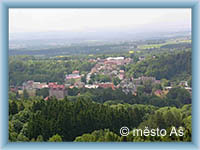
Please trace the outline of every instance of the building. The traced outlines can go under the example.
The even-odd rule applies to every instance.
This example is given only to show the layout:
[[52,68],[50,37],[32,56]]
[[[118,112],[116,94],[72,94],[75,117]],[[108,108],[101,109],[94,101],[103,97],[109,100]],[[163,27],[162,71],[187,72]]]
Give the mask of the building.
[[111,65],[123,65],[124,63],[124,57],[108,57],[104,63],[104,64]]
[[48,85],[46,83],[34,82],[33,80],[29,80],[29,81],[23,83],[22,86],[23,91],[26,90],[29,96],[36,96],[36,91],[37,89],[48,88]]
[[85,85],[85,88],[92,89],[98,88],[100,86],[96,85]]
[[143,82],[151,80],[153,82],[155,82],[156,78],[155,80],[155,77],[150,77],[142,76],[138,78]]
[[112,88],[112,90],[115,90],[115,87],[113,83],[108,82],[106,83],[99,83],[98,86],[102,88]]
[[23,83],[22,87],[24,91],[26,88],[26,90],[33,89],[37,89],[48,88],[48,87],[47,83],[34,82],[33,80],[29,80],[29,81]]
[[122,82],[120,83],[120,87],[121,87],[123,92],[127,94],[130,93],[134,94],[134,96],[137,90],[137,84],[136,86],[133,82],[132,83],[130,79],[126,79],[122,80]]
[[67,83],[69,83],[74,84],[70,82],[73,82],[71,81],[76,82],[80,82],[81,80],[81,76],[78,74],[68,74],[70,75],[66,75],[65,79]]
[[161,90],[159,89],[155,91],[154,94],[159,97],[164,98],[162,97],[166,96],[169,91],[170,90]]
[[78,83],[74,83],[74,87],[79,88],[83,88],[85,85],[85,83],[81,82],[76,82]]
[[64,99],[65,96],[67,96],[67,90],[65,86],[63,85],[53,84],[55,85],[50,85],[49,88],[49,97],[54,97],[59,100],[60,99]]

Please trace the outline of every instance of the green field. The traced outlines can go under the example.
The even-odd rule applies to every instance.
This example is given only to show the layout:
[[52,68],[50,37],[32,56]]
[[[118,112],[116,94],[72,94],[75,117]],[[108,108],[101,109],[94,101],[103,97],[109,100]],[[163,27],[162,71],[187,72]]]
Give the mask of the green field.
[[147,49],[156,48],[160,48],[162,46],[170,44],[186,43],[191,43],[191,40],[181,40],[177,42],[178,41],[170,41],[172,40],[168,41],[164,43],[157,44],[153,44],[139,45],[138,48],[141,49]]

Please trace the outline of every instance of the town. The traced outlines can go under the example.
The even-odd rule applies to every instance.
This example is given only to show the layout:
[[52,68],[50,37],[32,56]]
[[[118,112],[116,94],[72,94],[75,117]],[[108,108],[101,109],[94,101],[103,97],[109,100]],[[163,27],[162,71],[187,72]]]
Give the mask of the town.
[[[68,96],[68,89],[79,88],[86,88],[90,89],[101,88],[112,88],[112,91],[120,87],[125,94],[131,93],[133,95],[137,95],[137,90],[140,86],[145,84],[146,82],[150,82],[150,84],[155,85],[161,85],[161,80],[157,80],[155,77],[147,76],[141,76],[137,78],[130,77],[126,76],[126,73],[122,66],[127,65],[133,62],[133,59],[129,58],[121,57],[108,57],[104,59],[99,58],[95,59],[90,59],[87,61],[95,63],[94,67],[88,73],[84,74],[80,74],[79,70],[75,70],[70,74],[66,74],[63,85],[56,82],[36,82],[32,80],[25,81],[21,86],[14,86],[10,85],[10,91],[17,93],[20,95],[26,91],[30,97],[36,96],[36,91],[43,89],[48,89],[49,95],[46,97],[42,97],[47,101],[50,97],[54,97],[57,99],[64,99],[65,96]],[[156,89],[153,93],[156,95],[161,97],[167,94],[169,90],[176,86],[173,82],[170,82],[168,86],[163,86],[165,87]],[[192,92],[192,88],[190,88],[187,81],[181,81],[177,86],[184,88],[189,91],[190,95]],[[139,62],[140,62],[146,59],[143,57],[139,57]]]

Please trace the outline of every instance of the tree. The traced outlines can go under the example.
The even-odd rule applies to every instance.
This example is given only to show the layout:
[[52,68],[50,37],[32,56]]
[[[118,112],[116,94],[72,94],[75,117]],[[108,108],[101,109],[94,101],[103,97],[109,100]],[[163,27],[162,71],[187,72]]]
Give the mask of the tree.
[[166,96],[167,96],[167,99],[178,100],[176,101],[182,104],[181,106],[178,107],[180,107],[185,104],[191,104],[191,98],[190,94],[186,89],[182,88],[172,88],[168,93]]
[[8,95],[9,93],[9,99],[13,100],[17,100],[17,94],[11,91],[9,91]]
[[144,82],[144,92],[145,92],[149,94],[151,94],[153,86],[153,82],[150,80],[148,80]]
[[62,139],[60,135],[56,134],[57,135],[53,135],[50,139],[49,137],[49,142],[62,142]]
[[167,86],[170,86],[170,84],[169,80],[168,80],[164,78],[162,79],[161,80],[161,84],[163,88]]
[[85,75],[81,77],[81,82],[87,83],[86,82],[86,76]]
[[39,135],[36,140],[38,142],[43,142],[44,140],[43,141],[43,136],[41,135]]
[[20,111],[24,110],[25,107],[24,107],[23,103],[20,103],[19,106],[18,110]]
[[17,141],[29,141],[29,139],[25,136],[21,134],[19,134],[17,138]]
[[23,91],[23,93],[22,98],[26,100],[27,99],[29,98],[29,95],[26,89]]
[[188,84],[191,88],[192,86],[192,76],[190,76],[188,80]]
[[9,101],[9,114],[13,115],[17,113],[18,113],[18,107],[15,101],[11,101],[10,103]]
[[121,81],[118,77],[114,77],[112,80],[112,81],[115,86],[119,84]]
[[115,133],[110,131],[109,129],[103,129],[105,130],[100,129],[102,130],[96,130],[94,131],[90,134],[84,134],[81,136],[75,137],[77,138],[73,141],[78,142],[109,142],[116,141],[120,141],[120,137],[116,134]]

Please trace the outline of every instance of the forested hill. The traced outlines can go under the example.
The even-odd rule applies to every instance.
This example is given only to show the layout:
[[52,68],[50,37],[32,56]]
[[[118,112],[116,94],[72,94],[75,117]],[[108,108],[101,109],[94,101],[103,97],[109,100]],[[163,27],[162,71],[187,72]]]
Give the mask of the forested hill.
[[182,78],[186,77],[191,76],[192,69],[191,58],[191,51],[187,51],[185,52],[173,53],[169,53],[147,58],[146,59],[135,64],[131,65],[127,67],[128,73],[129,76],[138,77],[143,75],[148,76],[153,76],[157,78],[155,79],[160,79],[164,78],[169,80],[173,79],[177,77]]

